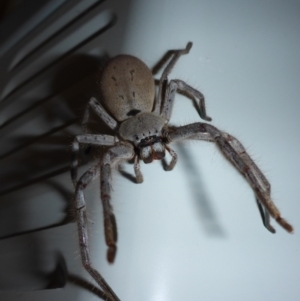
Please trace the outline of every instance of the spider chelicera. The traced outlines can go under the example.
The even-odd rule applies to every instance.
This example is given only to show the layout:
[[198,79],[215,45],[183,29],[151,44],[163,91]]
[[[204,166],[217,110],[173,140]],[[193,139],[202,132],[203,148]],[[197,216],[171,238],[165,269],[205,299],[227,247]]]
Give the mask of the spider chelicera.
[[[181,80],[176,79],[168,81],[168,75],[181,55],[189,53],[193,43],[189,42],[185,49],[169,51],[169,62],[163,72],[159,82],[156,96],[155,83],[151,70],[138,58],[128,55],[119,55],[111,59],[103,69],[100,83],[101,105],[93,96],[89,101],[83,120],[84,128],[89,118],[90,108],[115,132],[114,136],[102,134],[85,134],[76,136],[72,145],[73,157],[71,168],[72,179],[75,186],[75,202],[81,255],[83,266],[103,290],[108,299],[114,301],[120,300],[98,271],[92,266],[89,253],[86,211],[86,204],[84,198],[84,189],[96,178],[100,176],[101,188],[101,199],[103,206],[105,237],[108,248],[107,253],[107,259],[111,264],[114,260],[116,255],[117,229],[116,222],[111,203],[111,173],[112,167],[126,161],[134,160],[134,171],[137,183],[143,183],[143,178],[140,168],[140,160],[150,164],[153,160],[162,160],[167,152],[171,155],[171,162],[165,166],[165,170],[172,170],[177,163],[177,153],[170,147],[171,143],[190,139],[214,142],[223,154],[249,183],[255,194],[257,203],[264,225],[270,232],[275,233],[275,229],[270,225],[270,215],[288,232],[293,232],[293,227],[281,217],[279,211],[271,199],[269,182],[248,154],[242,144],[233,136],[207,123],[199,122],[177,127],[168,125],[171,115],[176,93],[179,92],[198,102],[197,109],[201,118],[207,121],[212,121],[206,113],[204,95]],[[102,157],[96,165],[92,167],[77,180],[78,153],[80,144],[108,146]]]

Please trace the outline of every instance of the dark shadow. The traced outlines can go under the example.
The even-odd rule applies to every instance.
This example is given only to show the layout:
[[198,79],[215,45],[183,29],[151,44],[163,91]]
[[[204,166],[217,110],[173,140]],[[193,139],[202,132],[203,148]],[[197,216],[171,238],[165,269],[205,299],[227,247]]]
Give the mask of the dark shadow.
[[45,289],[52,289],[61,288],[65,286],[68,279],[68,275],[67,266],[64,258],[59,252],[56,256],[56,264],[54,270],[49,274],[45,275],[48,279],[48,283]]
[[138,184],[136,180],[136,177],[134,175],[127,172],[121,169],[119,169],[119,173],[126,179],[135,184]]
[[[54,259],[55,263],[55,266],[53,270],[49,271],[49,260],[53,260],[53,251],[46,250],[43,237],[40,233],[34,233],[30,235],[15,237],[10,240],[10,244],[1,241],[1,248],[5,247],[6,252],[11,252],[12,256],[2,257],[0,259],[1,269],[0,280],[0,290],[4,291],[11,290],[25,292],[29,290],[39,290],[61,288],[65,286],[66,282],[66,270],[63,257]],[[27,256],[23,251],[24,248],[35,256]],[[13,275],[19,270],[21,271],[21,275]],[[22,245],[22,248],[16,248],[18,245]],[[9,270],[7,274],[5,273]]]
[[108,300],[108,296],[98,287],[79,276],[74,274],[70,274],[68,271],[66,262],[62,254],[58,253],[56,256],[56,264],[55,268],[51,273],[47,275],[49,282],[45,289],[55,289],[64,287],[67,283],[67,282],[88,291],[92,293],[96,296],[103,300]]
[[122,165],[119,165],[118,167],[118,171],[121,175],[123,177],[133,183],[136,184],[140,184],[138,183],[137,183],[135,173],[134,175],[134,170],[133,166],[134,162],[134,159],[131,160],[126,162],[126,164],[129,164],[132,168],[133,173],[130,173],[124,170]]
[[[58,221],[54,223],[41,227],[35,227],[32,229],[20,229],[17,226],[15,230],[12,229],[12,224],[5,234],[0,235],[0,240],[8,239],[11,238],[42,231],[47,230],[65,225],[72,222],[76,222],[76,214],[74,208],[73,200],[73,196],[74,192],[69,190],[65,188],[65,186],[57,182],[55,182],[50,179],[47,180],[41,179],[41,182],[50,190],[52,189],[59,193],[61,202],[64,204],[63,217]],[[22,220],[22,216],[23,212],[22,210],[14,210],[14,219],[17,221]],[[0,220],[4,220],[4,216],[1,215],[6,213],[5,209],[0,212]],[[32,183],[33,185],[37,183]]]
[[[71,144],[75,135],[82,132],[80,120],[88,100],[91,96],[98,97],[97,78],[97,73],[108,58],[104,51],[108,41],[115,52],[122,45],[126,30],[131,1],[119,3],[105,6],[93,11],[93,16],[105,10],[118,11],[121,24],[116,24],[117,18],[111,19],[107,26],[98,29],[75,46],[64,53],[52,53],[46,58],[49,62],[42,66],[35,74],[31,75],[18,85],[5,88],[5,80],[1,91],[5,96],[5,100],[1,102],[1,108],[5,109],[4,121],[1,125],[0,132],[2,143],[0,154],[0,195],[1,227],[4,231],[0,241],[4,251],[19,250],[20,257],[26,256],[26,260],[16,267],[15,273],[21,273],[25,280],[33,278],[41,285],[37,289],[53,289],[65,286],[67,281],[85,288],[104,300],[108,299],[102,291],[79,277],[68,274],[63,256],[57,258],[49,257],[49,251],[53,247],[44,230],[62,226],[75,220],[72,208],[73,188],[70,181],[64,180],[60,183],[55,180],[60,178],[69,168],[71,157]],[[44,201],[45,194],[35,195],[42,184],[47,192],[55,192],[54,198],[64,205],[48,213],[39,207],[40,211],[29,211],[26,205],[30,202],[30,198],[41,202],[41,207],[47,203],[52,204],[52,194]],[[55,36],[52,41],[48,40],[34,51],[23,57],[14,67],[16,73],[26,65],[37,53],[41,53],[43,47],[51,49],[47,43],[55,43]],[[27,220],[47,216],[53,214],[57,222],[38,227],[29,228]],[[82,165],[96,157],[100,156],[103,149],[94,148],[89,152],[82,148],[79,155]],[[110,134],[111,130],[97,118],[92,118],[89,124],[91,132]],[[33,13],[27,14],[28,10],[24,11],[18,10],[17,14],[21,16],[19,24],[13,23],[13,31],[5,33],[4,38],[8,39],[10,34],[17,32],[25,21],[33,17]],[[1,269],[0,278],[5,279],[9,265],[1,262]],[[35,88],[44,83],[43,89],[47,90],[43,96],[35,95]],[[48,1],[44,0],[39,4],[23,4],[28,8],[34,6],[43,7]],[[96,53],[102,53],[101,56],[80,54],[89,52],[93,47]],[[45,268],[45,261],[47,265],[56,263],[55,268],[49,272]],[[116,25],[113,35],[107,34],[107,29]],[[91,46],[98,39],[103,44],[98,47]],[[106,36],[105,41],[100,36],[105,32]],[[19,286],[15,284],[14,290],[18,290]],[[29,291],[37,288],[29,286]],[[61,242],[61,246],[56,248],[63,247],[65,242]],[[20,282],[20,288],[26,285]],[[78,300],[77,295],[71,300]],[[20,95],[23,91],[26,96]],[[12,194],[14,199],[11,203]],[[112,12],[111,16],[116,17]]]
[[100,289],[91,283],[87,281],[81,277],[77,276],[78,275],[69,274],[67,280],[68,278],[68,282],[72,283],[72,284],[82,288],[92,293],[96,296],[103,300],[108,300],[108,296]]
[[[48,122],[54,124],[61,124],[55,127],[50,127],[49,131],[38,136],[29,134],[18,137],[14,137],[15,144],[21,146],[15,148],[4,154],[0,158],[6,161],[5,167],[1,170],[2,190],[0,187],[0,196],[21,187],[34,184],[34,181],[39,181],[58,172],[62,172],[69,168],[71,156],[70,151],[70,147],[74,136],[74,132],[80,132],[80,118],[76,116],[81,116],[89,98],[88,95],[95,95],[97,90],[97,84],[95,78],[95,74],[101,62],[107,58],[101,58],[100,61],[88,56],[77,56],[67,59],[57,70],[57,74],[53,81],[53,91],[59,95],[59,99],[56,100],[53,96],[38,102],[20,115],[16,116],[11,125],[7,125],[10,131],[21,127],[29,122],[33,115],[43,115],[44,122]],[[100,121],[96,123],[91,120],[91,128],[95,127],[103,129],[103,133],[109,131],[104,123]],[[81,157],[86,158],[86,154],[81,153]],[[90,78],[90,80],[81,81],[86,78]],[[94,73],[92,77],[87,76]],[[63,104],[61,101],[62,97],[64,100]],[[26,173],[26,180],[23,178]]]
[[195,168],[195,164],[193,162],[194,158],[192,157],[190,153],[183,145],[179,144],[177,145],[179,156],[183,163],[182,164],[186,171],[186,180],[189,186],[193,196],[196,209],[199,215],[199,220],[203,225],[205,230],[209,235],[213,236],[224,237],[225,235],[223,228],[220,224],[217,216],[214,210],[210,200],[206,192],[205,186],[202,180],[202,176],[200,171]]

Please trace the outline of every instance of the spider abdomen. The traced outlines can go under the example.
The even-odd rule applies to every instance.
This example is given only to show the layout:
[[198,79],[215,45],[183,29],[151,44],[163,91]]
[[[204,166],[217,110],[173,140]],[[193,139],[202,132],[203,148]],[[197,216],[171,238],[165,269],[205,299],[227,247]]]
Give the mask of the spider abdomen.
[[123,121],[135,115],[140,112],[151,112],[153,107],[155,92],[154,78],[153,77],[150,69],[139,59],[133,56],[127,55],[118,55],[109,61],[103,70],[101,78],[100,87],[101,93],[103,98],[103,102],[115,118],[119,121]]

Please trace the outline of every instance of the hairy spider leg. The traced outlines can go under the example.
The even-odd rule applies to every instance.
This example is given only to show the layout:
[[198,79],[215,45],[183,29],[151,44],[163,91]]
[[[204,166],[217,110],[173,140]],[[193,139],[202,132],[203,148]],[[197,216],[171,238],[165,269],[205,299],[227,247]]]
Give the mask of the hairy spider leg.
[[[224,132],[222,133],[225,138],[230,144],[237,152],[247,165],[251,167],[251,169],[261,186],[263,190],[267,191],[267,192],[270,196],[271,192],[271,188],[270,184],[264,175],[246,151],[244,147],[236,138],[231,135],[227,133]],[[274,228],[271,226],[270,221],[270,215],[269,213],[262,204],[262,203],[256,196],[256,201],[259,209],[264,226],[272,233],[276,232]]]
[[84,197],[84,190],[95,178],[99,177],[100,171],[100,162],[98,164],[89,169],[79,180],[76,186],[75,199],[75,204],[77,217],[77,221],[79,242],[82,264],[86,270],[103,290],[106,295],[108,296],[111,301],[120,301],[120,300],[113,291],[102,276],[93,266],[90,259],[90,254],[88,240],[87,221],[86,210],[86,205]]
[[[278,209],[273,202],[270,195],[270,185],[264,176],[261,177],[262,173],[256,165],[251,164],[253,161],[246,152],[245,149],[239,141],[235,138],[211,125],[204,123],[195,123],[184,126],[175,129],[173,128],[171,132],[167,133],[168,141],[173,142],[188,139],[195,139],[198,132],[207,133],[211,136],[223,155],[229,160],[246,179],[256,195],[257,199],[275,220],[288,232],[293,232],[293,228],[286,220],[282,218]],[[270,231],[274,233],[274,229],[268,222],[268,215],[266,215],[266,226]]]
[[156,98],[155,105],[153,112],[157,114],[161,113],[162,102],[164,90],[166,86],[167,78],[170,73],[181,55],[188,54],[192,46],[192,42],[188,42],[188,43],[185,49],[175,50],[174,50],[167,52],[172,54],[172,57],[170,61],[165,68],[161,76],[159,83],[158,94]]
[[179,92],[194,100],[194,101],[199,100],[199,106],[197,110],[201,118],[207,121],[211,121],[212,119],[211,117],[207,116],[206,112],[204,95],[199,91],[190,86],[183,81],[178,79],[176,80],[171,80],[167,87],[167,90],[163,104],[163,109],[162,107],[161,115],[167,119],[169,121],[171,117],[172,109],[174,104],[175,98],[176,93]]
[[72,145],[72,151],[71,170],[71,174],[72,182],[76,188],[77,182],[78,159],[78,156],[80,144],[98,145],[107,146],[111,146],[118,142],[118,138],[115,136],[108,135],[94,134],[82,134],[84,135],[79,135],[75,137],[73,142]]
[[107,254],[107,258],[108,262],[113,263],[116,253],[117,249],[116,245],[117,237],[117,229],[116,222],[112,207],[110,203],[111,199],[111,189],[112,185],[111,170],[112,166],[116,165],[123,161],[127,161],[133,158],[135,154],[133,146],[129,143],[124,142],[120,142],[119,145],[114,146],[107,150],[107,151],[103,156],[101,163],[101,173],[100,177],[101,179],[100,183],[101,191],[101,199],[103,207],[104,223],[105,235],[106,243],[108,247]]
[[95,113],[112,129],[115,130],[117,129],[118,123],[112,116],[108,114],[101,104],[98,102],[96,98],[92,97],[91,97],[86,107],[83,119],[82,120],[82,125],[85,132],[86,132],[86,125],[89,119],[90,115],[90,108],[92,108]]

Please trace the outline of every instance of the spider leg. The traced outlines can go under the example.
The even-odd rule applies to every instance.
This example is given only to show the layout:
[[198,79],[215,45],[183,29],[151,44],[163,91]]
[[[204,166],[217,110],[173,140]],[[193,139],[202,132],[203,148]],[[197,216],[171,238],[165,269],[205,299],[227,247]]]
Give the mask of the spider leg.
[[110,146],[114,145],[118,140],[118,138],[113,136],[96,134],[97,135],[89,134],[83,134],[85,135],[80,135],[76,136],[72,144],[72,149],[71,170],[71,177],[74,185],[76,188],[77,182],[77,177],[78,161],[79,145],[82,144]]
[[[266,178],[251,158],[246,151],[244,147],[236,138],[231,135],[227,133],[224,132],[222,133],[225,138],[236,151],[244,161],[251,169],[261,186],[263,190],[268,191],[266,192],[270,195],[271,193],[271,188],[270,184]],[[264,226],[271,232],[274,233],[276,232],[274,228],[271,226],[270,221],[270,217],[269,212],[265,209],[260,200],[256,197],[256,201],[261,215]]]
[[161,76],[159,83],[158,95],[156,100],[155,103],[154,113],[160,114],[164,90],[167,80],[167,78],[170,73],[181,55],[188,54],[192,46],[192,42],[188,42],[185,49],[176,50],[170,51],[173,55],[169,63],[168,63]]
[[139,157],[136,155],[134,159],[134,170],[136,177],[136,182],[138,183],[142,183],[143,181],[143,176],[140,170]]
[[161,115],[167,119],[168,120],[170,120],[171,114],[175,99],[176,92],[180,92],[185,95],[195,100],[199,99],[199,103],[198,112],[201,118],[207,121],[212,121],[211,117],[207,116],[206,112],[204,95],[199,91],[190,86],[183,81],[181,80],[171,80],[167,88],[167,92],[166,92],[161,113]]
[[[245,149],[239,141],[235,138],[226,133],[222,132],[213,126],[205,123],[195,123],[173,129],[169,133],[165,133],[169,142],[173,142],[188,139],[196,139],[198,133],[208,133],[224,155],[237,169],[246,179],[255,193],[258,202],[261,203],[268,213],[264,215],[266,226],[271,232],[275,231],[272,226],[269,225],[268,219],[270,214],[283,228],[289,232],[293,232],[293,228],[286,220],[282,218],[279,211],[273,202],[270,195],[270,185],[264,176],[246,152]],[[259,207],[261,211],[263,207]],[[201,135],[198,136],[200,139]]]
[[91,97],[86,107],[86,108],[82,122],[82,125],[85,132],[86,132],[86,125],[88,121],[90,114],[90,108],[92,108],[97,115],[112,129],[114,130],[117,128],[118,124],[116,120],[110,116],[99,102],[93,97]]
[[166,144],[166,148],[167,150],[170,154],[172,158],[170,162],[170,163],[165,165],[164,168],[167,171],[172,171],[175,166],[177,162],[178,157],[176,152],[168,146]]
[[79,242],[82,264],[86,270],[98,284],[107,296],[111,301],[120,301],[120,300],[113,291],[101,275],[93,266],[90,259],[90,254],[88,242],[87,220],[86,213],[86,205],[84,197],[84,190],[87,186],[90,183],[97,177],[99,177],[100,171],[100,163],[91,168],[82,176],[78,182],[76,187],[75,198],[75,204],[77,216],[77,221]]
[[117,229],[116,222],[112,207],[110,203],[111,197],[111,185],[112,181],[111,176],[111,170],[112,166],[117,164],[124,160],[128,161],[134,157],[135,153],[132,145],[128,143],[121,143],[117,145],[110,148],[104,155],[101,164],[101,178],[100,182],[101,190],[101,199],[103,207],[104,222],[104,226],[106,243],[108,247],[107,254],[107,258],[108,262],[113,263],[116,253],[117,248],[116,244],[117,238]]

